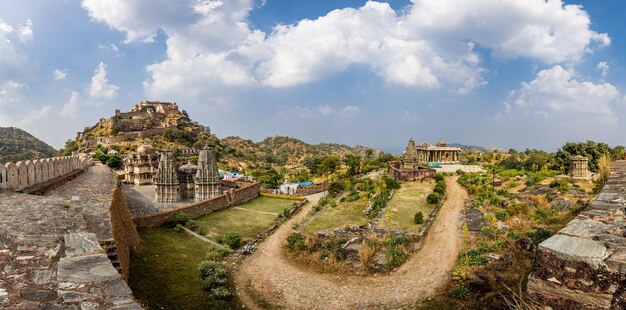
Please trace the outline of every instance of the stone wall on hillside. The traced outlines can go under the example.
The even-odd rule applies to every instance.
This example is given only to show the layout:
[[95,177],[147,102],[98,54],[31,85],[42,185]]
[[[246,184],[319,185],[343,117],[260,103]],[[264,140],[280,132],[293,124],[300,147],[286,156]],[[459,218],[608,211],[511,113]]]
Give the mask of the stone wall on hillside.
[[256,183],[238,182],[239,188],[225,191],[222,195],[203,201],[178,208],[150,215],[138,217],[134,219],[135,223],[137,227],[154,227],[161,226],[169,218],[173,216],[177,213],[185,213],[191,218],[196,218],[206,214],[232,206],[246,202],[257,197],[260,193],[261,183]]
[[116,249],[117,258],[118,258],[121,269],[122,277],[128,281],[130,270],[131,255],[136,254],[140,251],[140,240],[135,226],[132,220],[132,216],[124,200],[121,190],[119,181],[118,180],[113,196],[110,209],[112,232]]
[[611,174],[606,184],[594,202],[585,210],[556,234],[539,245],[534,269],[528,280],[528,292],[531,297],[541,303],[557,309],[626,309],[626,161],[617,161],[612,163]]

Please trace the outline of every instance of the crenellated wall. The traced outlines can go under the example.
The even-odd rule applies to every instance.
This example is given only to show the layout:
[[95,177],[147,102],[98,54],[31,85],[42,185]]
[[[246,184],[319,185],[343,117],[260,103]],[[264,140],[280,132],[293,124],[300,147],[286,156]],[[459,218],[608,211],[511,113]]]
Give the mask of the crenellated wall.
[[85,158],[81,159],[78,155],[72,156],[58,157],[24,161],[20,161],[16,163],[8,162],[10,163],[0,164],[0,189],[25,192],[32,190],[38,187],[46,187],[49,183],[53,183],[64,178],[75,174],[79,171],[83,170],[90,165],[90,160]]

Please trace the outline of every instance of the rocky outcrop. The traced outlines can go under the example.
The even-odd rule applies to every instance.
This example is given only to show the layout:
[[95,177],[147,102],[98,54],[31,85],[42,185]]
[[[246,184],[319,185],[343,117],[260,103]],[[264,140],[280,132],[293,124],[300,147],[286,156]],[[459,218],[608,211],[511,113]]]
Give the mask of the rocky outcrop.
[[626,161],[613,162],[610,178],[594,202],[582,213],[555,235],[539,244],[534,271],[529,277],[528,292],[533,298],[556,309],[626,309]]

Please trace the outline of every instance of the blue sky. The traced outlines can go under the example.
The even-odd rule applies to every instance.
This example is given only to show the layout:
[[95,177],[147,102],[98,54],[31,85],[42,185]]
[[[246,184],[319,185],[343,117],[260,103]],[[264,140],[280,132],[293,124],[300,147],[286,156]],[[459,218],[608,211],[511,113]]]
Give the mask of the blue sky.
[[626,2],[617,0],[606,1],[480,0],[459,2],[455,0],[373,1],[339,0],[302,1],[274,0],[97,1],[93,0],[1,1],[0,18],[0,125],[21,127],[56,147],[116,109],[127,110],[141,100],[175,101],[196,120],[209,127],[220,137],[235,135],[255,140],[274,135],[289,135],[312,143],[327,142],[364,145],[395,151],[401,150],[409,137],[434,142],[440,140],[491,147],[556,149],[565,142],[592,139],[615,145],[625,144],[622,124],[626,114],[624,67]]

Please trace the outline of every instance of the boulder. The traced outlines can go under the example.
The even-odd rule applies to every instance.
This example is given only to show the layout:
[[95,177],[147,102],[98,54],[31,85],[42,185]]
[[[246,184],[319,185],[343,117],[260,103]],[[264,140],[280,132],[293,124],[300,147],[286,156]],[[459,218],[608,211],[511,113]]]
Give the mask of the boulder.
[[574,204],[574,203],[569,200],[565,198],[560,197],[555,199],[550,203],[551,207],[556,209],[560,211],[566,211],[570,209]]
[[483,225],[483,218],[484,214],[479,210],[474,208],[475,209],[472,209],[466,210],[466,218],[467,226],[470,231],[476,232],[480,231],[480,230]]

